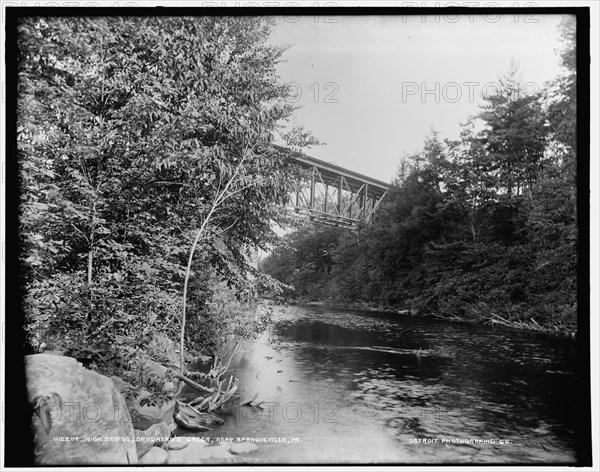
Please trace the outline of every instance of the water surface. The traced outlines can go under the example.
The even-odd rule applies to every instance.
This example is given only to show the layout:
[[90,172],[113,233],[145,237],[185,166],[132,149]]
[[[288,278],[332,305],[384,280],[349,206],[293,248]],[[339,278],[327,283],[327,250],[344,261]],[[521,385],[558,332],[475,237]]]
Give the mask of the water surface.
[[246,344],[239,355],[240,401],[256,397],[263,408],[233,405],[226,417],[226,425],[210,433],[213,438],[252,439],[260,446],[259,452],[238,457],[245,463],[502,463],[574,463],[576,459],[574,434],[576,411],[575,341],[505,328],[457,323],[403,315],[312,307],[276,307],[273,327],[256,342]]

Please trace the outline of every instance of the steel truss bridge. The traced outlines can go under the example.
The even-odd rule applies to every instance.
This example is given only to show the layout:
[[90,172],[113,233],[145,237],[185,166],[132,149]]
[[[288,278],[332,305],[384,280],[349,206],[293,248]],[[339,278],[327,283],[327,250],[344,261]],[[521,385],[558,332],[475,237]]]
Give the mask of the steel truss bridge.
[[391,188],[391,185],[378,180],[327,162],[284,148],[276,146],[281,151],[286,153],[287,157],[304,169],[308,171],[308,178],[302,185],[298,187],[293,198],[293,208],[297,213],[306,214],[313,220],[332,225],[357,227],[359,223],[372,223],[377,209]]

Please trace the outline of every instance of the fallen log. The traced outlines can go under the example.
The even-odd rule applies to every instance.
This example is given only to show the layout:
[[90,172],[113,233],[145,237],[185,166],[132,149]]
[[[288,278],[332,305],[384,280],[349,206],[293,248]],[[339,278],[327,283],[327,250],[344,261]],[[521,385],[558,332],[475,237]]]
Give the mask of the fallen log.
[[191,401],[188,402],[188,405],[194,407],[195,407],[203,402],[206,398],[210,398],[211,397],[206,397],[200,396],[195,399]]
[[224,421],[220,418],[211,414],[198,411],[197,409],[189,405],[179,401],[175,402],[177,406],[174,418],[177,424],[184,428],[196,431],[209,431],[216,427],[223,425]]
[[237,391],[238,387],[238,381],[237,377],[232,387],[231,385],[232,379],[230,376],[230,381],[227,390],[222,394],[220,398],[216,396],[214,402],[209,402],[208,412],[210,412],[215,410],[219,408],[227,402],[233,395]]
[[181,380],[189,386],[199,391],[209,393],[214,393],[214,389],[206,387],[197,383],[190,379],[180,374],[175,374],[175,377],[179,378]]

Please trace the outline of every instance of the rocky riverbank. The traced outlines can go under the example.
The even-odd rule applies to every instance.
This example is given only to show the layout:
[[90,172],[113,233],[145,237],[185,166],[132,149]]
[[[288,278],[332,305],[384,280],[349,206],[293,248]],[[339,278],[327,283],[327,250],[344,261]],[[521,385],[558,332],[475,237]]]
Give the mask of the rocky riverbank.
[[25,357],[28,399],[34,409],[32,424],[34,433],[35,461],[36,465],[156,465],[171,464],[184,465],[229,463],[235,461],[235,455],[255,450],[253,443],[246,447],[236,444],[223,443],[211,445],[197,437],[175,437],[174,432],[177,427],[173,419],[176,405],[174,400],[156,403],[139,401],[133,408],[125,400],[124,395],[129,386],[117,377],[110,378],[85,368],[75,358],[48,354],[34,354]]

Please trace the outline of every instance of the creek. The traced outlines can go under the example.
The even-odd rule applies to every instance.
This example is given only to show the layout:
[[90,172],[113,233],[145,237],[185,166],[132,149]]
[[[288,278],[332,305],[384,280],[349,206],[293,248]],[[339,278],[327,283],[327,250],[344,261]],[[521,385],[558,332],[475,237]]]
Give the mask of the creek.
[[494,326],[459,323],[407,315],[314,307],[279,307],[275,309],[273,326],[255,342],[246,343],[239,352],[236,370],[240,380],[240,397],[247,400],[257,394],[262,408],[233,404],[225,415],[225,425],[210,433],[194,433],[214,440],[255,441],[259,451],[239,457],[240,462],[256,464],[365,463],[412,463],[435,464],[462,463],[510,463],[529,464],[575,463],[575,423],[577,401],[576,340]]

